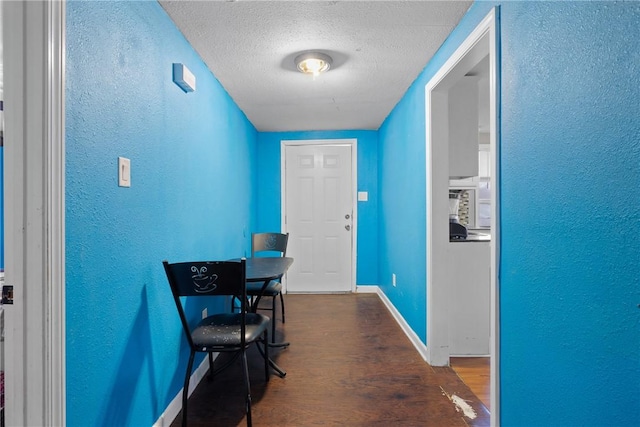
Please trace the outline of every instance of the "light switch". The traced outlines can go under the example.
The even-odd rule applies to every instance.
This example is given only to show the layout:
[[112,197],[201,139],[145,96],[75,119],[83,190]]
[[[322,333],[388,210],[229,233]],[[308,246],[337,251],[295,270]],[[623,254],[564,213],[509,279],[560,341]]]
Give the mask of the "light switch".
[[131,185],[130,163],[130,159],[121,157],[118,157],[118,185],[122,187],[130,187]]
[[368,192],[364,191],[361,191],[357,193],[358,202],[359,201],[368,201]]

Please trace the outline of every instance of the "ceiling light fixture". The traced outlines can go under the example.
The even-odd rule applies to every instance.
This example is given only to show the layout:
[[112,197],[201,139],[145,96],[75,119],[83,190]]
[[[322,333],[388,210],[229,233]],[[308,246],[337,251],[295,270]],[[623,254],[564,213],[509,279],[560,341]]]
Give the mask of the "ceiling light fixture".
[[313,74],[314,77],[319,75],[320,73],[328,71],[332,63],[332,58],[328,55],[318,52],[309,52],[298,55],[295,59],[295,63],[299,71],[306,74]]

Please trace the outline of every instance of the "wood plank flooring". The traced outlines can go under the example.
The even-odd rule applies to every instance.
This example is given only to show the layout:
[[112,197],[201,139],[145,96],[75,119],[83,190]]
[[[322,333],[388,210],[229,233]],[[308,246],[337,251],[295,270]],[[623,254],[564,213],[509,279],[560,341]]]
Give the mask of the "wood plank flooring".
[[[486,407],[450,367],[430,367],[420,356],[376,294],[319,295],[290,295],[285,296],[287,322],[283,325],[279,320],[277,339],[291,341],[290,348],[272,350],[273,359],[288,373],[284,379],[272,374],[270,382],[265,382],[262,361],[255,347],[248,351],[253,403],[253,426],[407,426],[489,426],[490,415]],[[189,400],[188,421],[190,426],[245,426],[244,402],[240,361],[237,361],[211,381],[204,378]],[[476,413],[475,419],[468,416],[460,409],[467,406],[467,413]],[[180,413],[171,426],[180,426]]]
[[490,411],[490,357],[453,357],[449,359],[452,368],[460,377],[463,381]]

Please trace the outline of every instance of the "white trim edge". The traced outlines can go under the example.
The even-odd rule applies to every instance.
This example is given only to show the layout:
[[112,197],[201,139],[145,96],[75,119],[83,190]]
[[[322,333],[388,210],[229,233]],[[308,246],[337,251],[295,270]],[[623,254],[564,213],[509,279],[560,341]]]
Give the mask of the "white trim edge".
[[380,288],[376,286],[376,292],[389,311],[403,331],[425,362],[427,361],[427,347],[413,330],[393,304],[383,292]]
[[47,287],[49,291],[47,301],[50,317],[46,338],[48,342],[47,346],[50,356],[47,360],[45,405],[46,417],[52,425],[66,425],[66,353],[65,274],[65,114],[66,14],[66,1],[47,2],[47,36],[49,40],[47,53],[49,65],[47,72],[48,81],[46,98],[47,108],[46,124],[49,144],[46,145],[47,179],[46,193],[47,209],[47,240],[50,245],[46,254],[49,272]]
[[381,292],[378,285],[357,285],[356,288],[356,293],[377,293]]
[[[182,395],[184,387],[180,389],[174,398],[169,404],[165,410],[153,425],[153,427],[167,427],[171,425],[182,409]],[[194,390],[205,376],[209,368],[208,357],[205,357],[201,363],[191,375],[189,386],[189,396],[191,396]],[[214,362],[217,357],[217,353],[214,357]]]

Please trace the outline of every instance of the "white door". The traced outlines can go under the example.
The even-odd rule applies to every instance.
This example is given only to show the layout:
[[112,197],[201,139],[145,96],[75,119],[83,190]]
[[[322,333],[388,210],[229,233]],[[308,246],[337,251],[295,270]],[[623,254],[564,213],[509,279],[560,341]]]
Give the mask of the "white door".
[[287,255],[293,257],[295,261],[286,275],[287,292],[332,293],[352,291],[353,209],[352,145],[327,145],[307,144],[305,145],[285,145],[285,188],[284,200],[285,204],[285,228],[289,235]]

